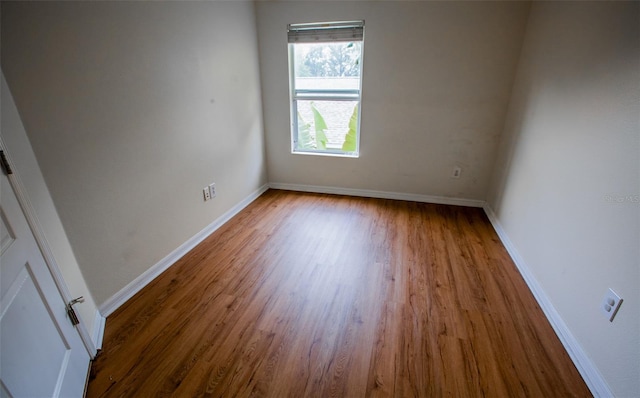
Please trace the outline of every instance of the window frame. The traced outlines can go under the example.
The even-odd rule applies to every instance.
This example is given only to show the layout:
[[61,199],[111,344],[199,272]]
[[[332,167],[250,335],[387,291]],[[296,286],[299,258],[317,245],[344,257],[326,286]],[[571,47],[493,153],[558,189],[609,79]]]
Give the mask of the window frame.
[[[296,89],[295,80],[295,47],[296,43],[289,38],[288,43],[289,88],[290,104],[291,148],[291,154],[328,156],[339,157],[356,158],[360,157],[362,92],[364,49],[364,19],[359,21],[331,22],[303,24],[288,24],[288,31],[291,31],[292,27],[297,28],[309,29],[320,28],[331,29],[335,31],[347,26],[351,27],[355,26],[361,29],[361,37],[353,40],[347,40],[343,37],[339,39],[315,40],[307,38],[299,43],[323,43],[360,42],[360,54],[358,84],[358,89]],[[340,149],[297,149],[298,135],[298,101],[357,101],[356,142],[355,151],[346,152]]]

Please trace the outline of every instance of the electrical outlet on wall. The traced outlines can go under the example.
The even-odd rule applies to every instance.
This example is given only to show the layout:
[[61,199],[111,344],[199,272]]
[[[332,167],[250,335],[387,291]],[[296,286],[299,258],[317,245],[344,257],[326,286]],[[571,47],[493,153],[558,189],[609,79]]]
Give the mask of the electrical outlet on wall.
[[609,288],[601,304],[601,309],[610,322],[612,322],[618,311],[623,300],[619,295]]
[[215,198],[216,196],[216,184],[214,183],[212,183],[208,186],[210,194],[210,198]]
[[456,179],[460,178],[462,170],[460,166],[455,166],[453,169],[451,176],[451,178],[455,178]]
[[210,191],[208,186],[204,188],[203,189],[203,193],[204,201],[207,201],[211,199]]

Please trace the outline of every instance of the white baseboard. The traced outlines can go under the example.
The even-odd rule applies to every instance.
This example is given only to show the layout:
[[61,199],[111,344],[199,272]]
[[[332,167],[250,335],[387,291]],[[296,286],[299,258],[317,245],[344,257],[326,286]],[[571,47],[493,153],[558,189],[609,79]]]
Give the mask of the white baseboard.
[[105,326],[106,322],[106,318],[99,312],[101,311],[96,311],[94,322],[92,337],[93,342],[96,349],[98,350],[102,348],[102,344],[104,333]]
[[307,192],[331,194],[344,195],[361,197],[389,199],[440,204],[453,205],[471,207],[483,207],[485,202],[481,200],[448,197],[394,192],[356,189],[335,187],[305,185],[281,183],[269,183],[269,187],[275,189]]
[[538,303],[542,309],[545,315],[591,392],[596,397],[601,397],[606,398],[614,396],[609,386],[597,368],[589,358],[573,335],[568,327],[555,308],[539,283],[531,272],[529,268],[507,235],[495,213],[487,203],[483,207],[486,214],[498,235]]
[[206,227],[173,251],[168,255],[131,282],[117,293],[105,301],[99,308],[99,310],[103,317],[107,317],[148,284],[216,230],[265,192],[270,187],[266,184],[245,198]]

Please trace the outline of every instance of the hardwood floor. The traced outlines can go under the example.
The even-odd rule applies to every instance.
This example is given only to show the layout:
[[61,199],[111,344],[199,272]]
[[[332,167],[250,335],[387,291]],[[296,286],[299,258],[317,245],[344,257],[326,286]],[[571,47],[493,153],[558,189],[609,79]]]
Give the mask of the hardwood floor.
[[87,397],[157,397],[161,396],[272,397],[586,397],[591,395],[481,209],[385,200],[298,193],[270,190],[204,241],[107,319],[103,350],[92,367]]

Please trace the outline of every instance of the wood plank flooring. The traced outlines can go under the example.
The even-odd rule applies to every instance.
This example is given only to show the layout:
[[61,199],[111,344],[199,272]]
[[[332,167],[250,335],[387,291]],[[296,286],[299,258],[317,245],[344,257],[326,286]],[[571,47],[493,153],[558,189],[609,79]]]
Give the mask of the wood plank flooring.
[[386,200],[299,193],[270,190],[204,241],[107,319],[103,350],[92,367],[87,397],[261,397],[590,397],[589,392],[481,209]]

